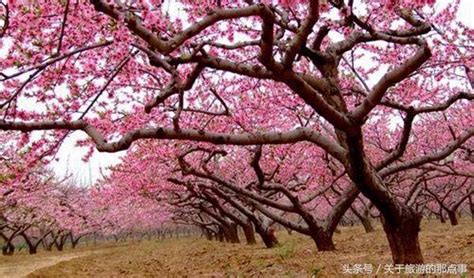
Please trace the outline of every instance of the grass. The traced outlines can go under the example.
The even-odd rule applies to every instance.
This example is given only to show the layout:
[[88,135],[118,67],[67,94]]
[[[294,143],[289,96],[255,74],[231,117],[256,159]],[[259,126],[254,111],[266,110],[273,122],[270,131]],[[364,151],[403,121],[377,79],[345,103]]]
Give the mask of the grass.
[[284,244],[279,244],[275,249],[276,255],[282,259],[283,260],[293,257],[295,254],[294,246],[288,243]]

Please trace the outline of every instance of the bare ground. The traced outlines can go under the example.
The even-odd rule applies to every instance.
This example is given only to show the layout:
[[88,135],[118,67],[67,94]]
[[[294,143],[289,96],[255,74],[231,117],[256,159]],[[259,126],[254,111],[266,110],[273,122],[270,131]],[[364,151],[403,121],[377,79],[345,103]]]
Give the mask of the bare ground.
[[[282,245],[273,249],[265,249],[262,244],[251,246],[244,244],[232,244],[207,241],[201,238],[191,238],[156,241],[130,242],[116,246],[94,247],[84,247],[75,251],[66,251],[60,258],[57,252],[51,253],[44,252],[36,256],[21,254],[6,258],[0,258],[0,277],[20,277],[29,273],[28,277],[200,277],[309,277],[316,274],[320,277],[343,277],[342,268],[343,264],[371,264],[375,267],[391,263],[389,248],[381,228],[378,225],[376,233],[366,234],[361,227],[342,228],[340,233],[335,236],[337,252],[318,252],[311,240],[298,234],[288,235],[284,232],[278,233]],[[469,273],[463,277],[474,277],[474,222],[465,219],[456,227],[434,221],[424,221],[421,236],[421,243],[426,263],[467,264]]]

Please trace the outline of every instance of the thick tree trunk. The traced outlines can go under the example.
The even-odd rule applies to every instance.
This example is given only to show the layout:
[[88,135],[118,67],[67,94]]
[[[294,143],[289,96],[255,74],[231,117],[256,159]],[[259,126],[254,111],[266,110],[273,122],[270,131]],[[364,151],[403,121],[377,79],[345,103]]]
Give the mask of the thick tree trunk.
[[221,227],[219,227],[219,229],[215,236],[218,241],[223,242],[224,240],[225,238],[226,240],[224,229]]
[[313,240],[316,244],[318,251],[333,251],[336,249],[332,238],[333,233],[326,231],[318,231],[318,232],[311,236]]
[[56,245],[58,251],[63,251],[64,245],[62,244],[58,244],[60,245]]
[[15,246],[10,242],[6,242],[2,247],[2,254],[8,256],[9,256],[13,255],[15,250]]
[[29,250],[29,254],[30,254],[32,255],[37,253],[37,246],[35,245],[28,245]]
[[223,227],[222,229],[222,233],[224,238],[226,242],[231,242],[231,236],[232,238],[230,231],[227,227]]
[[275,235],[273,229],[263,227],[263,225],[255,225],[256,231],[259,235],[267,248],[272,248],[279,243],[278,240]]
[[458,219],[455,211],[447,211],[448,215],[451,225],[454,226],[458,225]]
[[252,224],[251,222],[246,225],[242,226],[246,240],[247,244],[252,245],[256,244],[256,241],[254,229]]
[[418,236],[420,229],[421,216],[410,207],[398,201],[390,192],[388,188],[384,183],[382,177],[378,176],[373,168],[364,156],[364,149],[362,136],[359,129],[354,136],[347,137],[346,144],[347,142],[350,161],[349,175],[352,180],[367,198],[372,201],[381,214],[383,225],[390,247],[394,264],[423,264],[423,259],[419,242]]
[[39,246],[29,241],[26,241],[28,248],[29,254],[36,254],[37,252],[37,247]]
[[31,237],[31,238],[26,235],[25,233],[21,233],[21,235],[24,239],[26,244],[27,244],[29,252],[29,254],[36,254],[37,252],[38,247],[44,239],[44,237],[41,238],[36,240],[36,242],[35,243],[35,238]]
[[240,240],[238,234],[238,225],[236,223],[232,223],[228,226],[229,236],[229,242],[232,243],[240,243]]
[[395,264],[419,264],[423,263],[423,257],[422,255],[418,237],[420,229],[421,217],[409,209],[405,208],[400,218],[395,221],[391,220],[387,222],[382,216],[382,222],[384,230],[387,236],[392,254],[393,262]]

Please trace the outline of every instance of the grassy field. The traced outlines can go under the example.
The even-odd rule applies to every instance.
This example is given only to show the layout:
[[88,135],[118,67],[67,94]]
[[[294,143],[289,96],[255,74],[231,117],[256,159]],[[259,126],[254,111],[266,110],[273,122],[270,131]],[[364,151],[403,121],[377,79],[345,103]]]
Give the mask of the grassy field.
[[[211,242],[201,238],[170,239],[162,241],[127,242],[116,244],[104,244],[97,246],[81,246],[74,250],[67,250],[63,252],[42,252],[37,255],[18,254],[11,257],[0,257],[0,277],[19,277],[27,275],[31,277],[193,277],[309,277],[351,277],[342,273],[343,264],[371,264],[376,268],[379,264],[384,265],[391,262],[388,245],[379,225],[376,232],[367,235],[361,227],[353,227],[341,228],[341,233],[335,235],[337,252],[318,252],[310,239],[297,234],[289,235],[284,232],[278,234],[281,245],[273,249],[267,249],[261,244],[253,246],[215,242]],[[463,277],[474,277],[474,222],[465,219],[456,227],[434,221],[424,221],[421,236],[421,242],[426,263],[460,263],[467,264],[469,273]]]

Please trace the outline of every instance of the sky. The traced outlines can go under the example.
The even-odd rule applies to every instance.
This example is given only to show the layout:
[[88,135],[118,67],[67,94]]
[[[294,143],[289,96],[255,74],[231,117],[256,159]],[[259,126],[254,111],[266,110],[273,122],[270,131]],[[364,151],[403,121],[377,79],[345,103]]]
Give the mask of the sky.
[[[59,176],[72,175],[76,182],[84,186],[90,185],[102,177],[102,174],[107,173],[107,167],[120,163],[120,159],[125,153],[125,151],[114,153],[103,153],[95,152],[88,162],[84,162],[83,158],[87,151],[87,149],[75,147],[75,142],[79,139],[84,139],[85,135],[79,131],[71,134],[64,142],[60,148],[57,155],[57,160],[50,165]],[[474,0],[461,0],[461,6],[457,16],[463,23],[472,28],[474,28],[474,18],[473,14],[474,10]],[[451,0],[438,0],[436,5],[440,8],[453,1]],[[171,15],[173,12],[173,8],[171,3],[169,7]]]

